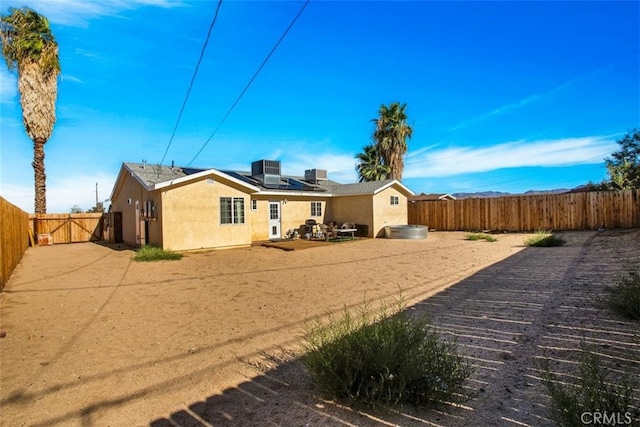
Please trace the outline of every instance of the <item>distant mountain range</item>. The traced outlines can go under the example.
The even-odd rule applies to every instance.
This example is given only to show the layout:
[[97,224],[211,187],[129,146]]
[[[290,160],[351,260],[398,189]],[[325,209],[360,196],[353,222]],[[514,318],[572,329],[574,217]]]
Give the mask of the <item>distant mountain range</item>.
[[506,192],[491,191],[470,193],[460,192],[462,193],[455,193],[451,194],[457,199],[474,198],[491,198],[507,196],[515,196],[520,195],[527,196],[531,195],[554,194],[565,193],[571,191],[579,191],[581,187],[572,190],[570,189],[537,190],[530,190],[524,193],[514,194]]

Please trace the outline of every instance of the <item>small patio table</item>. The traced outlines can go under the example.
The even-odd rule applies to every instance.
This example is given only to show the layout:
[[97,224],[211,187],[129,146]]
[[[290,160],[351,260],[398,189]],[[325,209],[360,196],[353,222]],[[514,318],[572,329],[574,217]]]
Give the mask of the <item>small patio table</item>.
[[356,237],[355,236],[355,232],[357,232],[357,229],[353,228],[351,229],[337,229],[338,235],[340,235],[350,233],[352,238]]

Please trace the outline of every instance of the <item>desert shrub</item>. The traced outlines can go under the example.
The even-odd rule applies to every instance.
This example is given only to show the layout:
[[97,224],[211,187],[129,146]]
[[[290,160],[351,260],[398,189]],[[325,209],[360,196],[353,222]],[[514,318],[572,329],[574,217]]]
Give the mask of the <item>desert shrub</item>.
[[605,304],[613,311],[624,317],[635,320],[640,320],[640,273],[635,271],[630,271],[626,277],[622,275],[617,278],[613,286],[606,289],[609,291],[605,299]]
[[465,239],[475,241],[480,240],[484,240],[488,242],[494,242],[498,240],[497,238],[489,234],[485,233],[469,233],[465,234]]
[[638,409],[632,406],[632,399],[633,387],[628,376],[622,377],[617,384],[611,381],[609,370],[603,366],[600,358],[582,341],[578,372],[571,376],[572,383],[560,382],[550,368],[548,359],[543,360],[543,380],[551,399],[551,417],[561,427],[585,426],[581,417],[584,412],[595,412],[611,414],[617,414],[630,420],[637,419]]
[[562,246],[567,242],[561,237],[557,236],[553,234],[549,231],[543,230],[538,230],[533,236],[525,239],[524,242],[525,246],[546,247],[551,247]]
[[151,261],[168,260],[177,260],[182,258],[182,254],[152,246],[146,245],[136,250],[136,254],[133,261],[147,262]]
[[464,396],[461,385],[472,372],[471,364],[458,353],[456,343],[441,339],[426,315],[412,316],[405,311],[403,304],[398,304],[397,308],[390,313],[384,308],[380,314],[374,316],[367,305],[354,317],[345,309],[341,316],[330,316],[327,324],[319,320],[307,325],[305,339],[306,353],[303,359],[315,384],[330,398],[343,398],[352,402],[373,406],[381,405],[386,407],[404,403],[427,407],[446,401],[453,401]]

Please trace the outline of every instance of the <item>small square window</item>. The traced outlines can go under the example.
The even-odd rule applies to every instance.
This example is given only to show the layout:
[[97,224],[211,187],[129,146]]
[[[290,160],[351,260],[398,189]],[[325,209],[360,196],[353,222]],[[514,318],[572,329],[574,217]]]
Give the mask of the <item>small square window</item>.
[[318,217],[322,216],[322,203],[320,202],[311,202],[311,216],[314,217]]
[[397,196],[390,196],[390,204],[393,205],[399,205],[399,197]]

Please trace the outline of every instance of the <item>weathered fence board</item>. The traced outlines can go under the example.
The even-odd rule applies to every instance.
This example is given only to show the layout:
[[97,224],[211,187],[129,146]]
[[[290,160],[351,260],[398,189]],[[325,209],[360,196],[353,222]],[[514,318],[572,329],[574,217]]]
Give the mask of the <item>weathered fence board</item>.
[[2,290],[9,279],[11,274],[22,258],[28,246],[29,240],[29,215],[0,196],[0,290]]
[[526,196],[513,196],[494,198],[474,198],[457,200],[423,201],[410,202],[408,208],[408,224],[428,225],[432,229],[453,231],[480,230],[532,231],[540,229],[565,230],[579,230],[603,228],[640,228],[640,190],[623,190],[619,191],[569,193]]
[[78,213],[76,214],[40,214],[30,215],[31,225],[36,235],[51,235],[51,240],[53,244],[57,244],[72,243],[103,240],[103,227],[104,223],[103,214],[99,213]]

